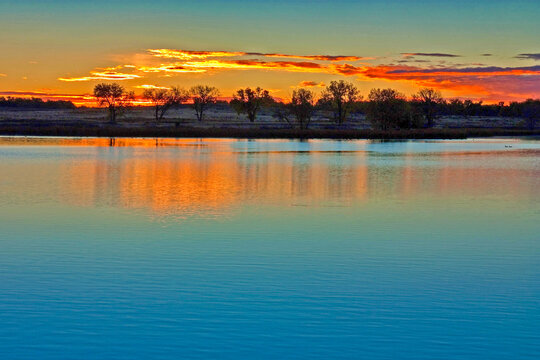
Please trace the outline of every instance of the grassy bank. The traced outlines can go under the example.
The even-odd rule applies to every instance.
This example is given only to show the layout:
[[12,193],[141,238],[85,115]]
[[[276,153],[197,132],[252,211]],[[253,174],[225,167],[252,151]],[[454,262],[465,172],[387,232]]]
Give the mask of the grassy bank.
[[93,127],[56,125],[52,126],[23,126],[12,125],[8,126],[0,126],[0,135],[45,136],[107,137],[172,137],[176,138],[197,137],[226,138],[259,138],[263,139],[272,138],[305,139],[316,138],[339,139],[461,139],[473,137],[512,136],[521,136],[540,135],[540,130],[504,129],[497,128],[489,129],[464,128],[454,129],[426,129],[392,130],[387,131],[368,129],[310,129],[306,130],[294,129],[215,128],[178,127],[172,128],[108,126],[97,126]]

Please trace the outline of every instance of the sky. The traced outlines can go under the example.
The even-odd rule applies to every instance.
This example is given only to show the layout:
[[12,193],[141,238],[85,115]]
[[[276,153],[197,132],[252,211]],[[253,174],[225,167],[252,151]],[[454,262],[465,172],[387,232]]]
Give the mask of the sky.
[[36,96],[48,99],[70,99],[79,104],[88,100],[95,83],[116,82],[140,95],[145,87],[189,86],[204,84],[218,87],[224,99],[241,87],[264,87],[276,98],[289,99],[294,89],[305,87],[318,92],[333,79],[353,82],[365,98],[372,88],[394,88],[409,96],[423,87],[438,88],[446,98],[468,98],[485,102],[514,101],[540,97],[540,0],[484,0],[468,1],[416,0],[358,1],[342,0],[326,1],[274,0],[182,1],[158,0],[148,1],[0,0],[0,96]]

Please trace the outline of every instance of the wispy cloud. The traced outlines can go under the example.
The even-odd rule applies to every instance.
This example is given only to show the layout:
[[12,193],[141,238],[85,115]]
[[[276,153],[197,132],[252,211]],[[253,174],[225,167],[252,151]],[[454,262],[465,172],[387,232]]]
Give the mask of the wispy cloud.
[[309,60],[330,61],[356,61],[373,59],[373,57],[364,57],[345,55],[296,55],[276,53],[248,52],[209,51],[194,51],[170,49],[147,49],[148,53],[154,56],[166,58],[172,58],[182,60],[207,59],[209,58],[232,57],[254,56],[276,58],[288,58]]
[[61,77],[57,79],[65,82],[76,82],[96,80],[100,80],[119,81],[136,79],[141,77],[141,75],[116,71],[123,68],[123,66],[117,66],[110,68],[98,69],[91,71],[89,76],[77,77]]
[[431,68],[427,69],[421,68],[406,67],[393,69],[387,72],[388,74],[397,75],[403,74],[407,76],[411,74],[435,74],[449,76],[476,75],[489,76],[512,75],[540,75],[540,66],[518,67],[504,67],[490,66],[488,67],[479,67],[457,68],[450,67],[442,68]]
[[408,58],[403,59],[397,60],[397,63],[431,63],[431,61],[430,60],[420,59]]
[[458,55],[446,53],[429,53],[417,52],[414,52],[410,53],[401,53],[401,55],[408,57],[413,56],[432,57],[441,57],[452,58],[461,57],[461,55]]
[[154,56],[159,57],[166,58],[170,58],[182,60],[205,59],[213,57],[232,57],[245,55],[244,52],[215,51],[192,51],[186,50],[164,49],[147,49],[148,53]]
[[207,71],[207,70],[203,68],[199,68],[191,67],[183,63],[172,63],[170,64],[162,64],[155,66],[151,66],[147,65],[143,66],[136,66],[135,69],[144,73],[203,73]]
[[524,53],[522,54],[518,54],[518,55],[514,57],[520,59],[536,60],[540,60],[540,53]]
[[141,89],[170,89],[170,87],[159,86],[148,84],[142,84],[144,85],[140,85],[134,86],[134,88]]

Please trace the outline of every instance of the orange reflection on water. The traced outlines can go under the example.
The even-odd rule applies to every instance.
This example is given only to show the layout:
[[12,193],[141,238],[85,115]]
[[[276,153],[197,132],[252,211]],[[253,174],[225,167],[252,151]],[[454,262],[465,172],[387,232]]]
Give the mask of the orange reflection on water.
[[[519,165],[519,161],[539,155],[537,150],[496,152],[460,152],[376,154],[364,151],[279,151],[281,144],[267,151],[244,147],[245,141],[238,147],[232,146],[239,140],[223,139],[59,139],[51,138],[27,139],[9,139],[10,144],[29,145],[64,145],[68,155],[59,159],[33,160],[29,163],[15,161],[3,166],[7,174],[20,174],[20,180],[13,179],[12,186],[5,189],[8,196],[27,190],[17,184],[38,184],[42,193],[58,197],[62,202],[77,206],[101,206],[143,210],[155,215],[183,217],[196,216],[212,217],[228,215],[244,206],[309,206],[315,208],[322,206],[350,206],[356,204],[399,198],[410,201],[420,198],[453,200],[462,196],[472,197],[509,195],[515,200],[536,198],[539,182],[530,180],[535,179],[534,168]],[[33,176],[40,181],[29,181]]]
[[[158,150],[149,152],[144,149],[134,148],[130,155],[117,159],[100,159],[98,150],[96,158],[62,164],[60,169],[64,200],[75,205],[93,206],[102,203],[125,208],[146,209],[161,215],[222,214],[242,204],[280,204],[284,202],[292,205],[307,204],[315,206],[322,202],[338,199],[346,204],[365,195],[367,190],[367,167],[363,166],[344,169],[338,165],[331,165],[318,159],[329,155],[323,154],[285,154],[278,162],[275,154],[255,154],[239,152],[205,152],[204,147],[186,149],[187,154],[164,155]],[[363,152],[354,156],[363,157]]]
[[212,138],[179,138],[124,138],[120,137],[116,138],[68,137],[27,137],[21,136],[19,137],[1,137],[0,146],[22,146],[67,146],[90,147],[145,147],[149,148],[154,147],[171,147],[194,146],[204,146],[208,143],[225,143],[230,142],[230,139]]

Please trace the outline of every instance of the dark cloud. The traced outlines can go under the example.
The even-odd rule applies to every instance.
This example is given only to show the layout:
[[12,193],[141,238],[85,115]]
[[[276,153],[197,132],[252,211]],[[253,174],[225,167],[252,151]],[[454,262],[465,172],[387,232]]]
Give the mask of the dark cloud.
[[244,55],[253,56],[274,57],[283,58],[287,58],[306,59],[310,60],[331,61],[354,61],[370,59],[372,58],[344,55],[295,55],[275,53],[264,53],[252,52],[248,52]]
[[268,62],[256,60],[234,60],[232,61],[224,61],[224,63],[228,63],[240,65],[248,67],[267,68],[284,68],[307,69],[320,69],[324,67],[319,64],[311,62],[307,62],[281,61]]
[[424,53],[418,52],[416,53],[401,53],[402,55],[407,56],[415,56],[434,57],[446,57],[450,58],[461,57],[461,55],[458,55],[446,53]]
[[536,60],[540,60],[540,53],[522,53],[524,54],[520,54],[516,56],[514,57],[520,59]]
[[426,60],[410,58],[406,58],[408,59],[402,59],[397,61],[397,63],[429,63],[430,61],[431,60]]
[[499,67],[495,66],[483,67],[470,67],[466,68],[456,67],[425,69],[396,69],[387,72],[392,74],[407,73],[458,73],[463,74],[474,73],[497,74],[540,74],[540,64],[539,66],[519,67]]
[[298,86],[303,87],[324,87],[325,85],[325,83],[323,82],[318,82],[320,83],[313,81],[303,81],[299,83]]

